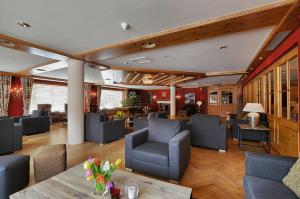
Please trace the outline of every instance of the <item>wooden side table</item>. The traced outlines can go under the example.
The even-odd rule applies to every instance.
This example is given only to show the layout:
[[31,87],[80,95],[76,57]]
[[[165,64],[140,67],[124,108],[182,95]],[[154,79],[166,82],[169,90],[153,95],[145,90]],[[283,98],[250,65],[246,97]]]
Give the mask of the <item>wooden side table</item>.
[[[253,128],[252,128],[247,124],[239,124],[239,130],[238,139],[239,149],[243,151],[242,146],[245,145],[259,147],[263,147],[266,152],[269,153],[270,151],[270,129],[262,125],[258,125],[257,127]],[[260,135],[260,145],[256,144],[251,144],[248,141],[246,145],[243,141],[243,135],[246,131],[251,133],[252,132],[259,133]],[[268,139],[266,140],[264,140],[265,137]],[[267,147],[267,148],[265,147],[266,145]],[[265,136],[263,135],[267,135]]]

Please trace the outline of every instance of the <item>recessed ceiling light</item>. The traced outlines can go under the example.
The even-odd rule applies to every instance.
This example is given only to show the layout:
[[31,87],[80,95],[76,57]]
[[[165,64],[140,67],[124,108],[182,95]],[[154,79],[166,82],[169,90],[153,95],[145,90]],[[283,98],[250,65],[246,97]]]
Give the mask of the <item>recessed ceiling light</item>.
[[168,55],[164,55],[163,58],[168,58],[169,56]]
[[156,46],[155,42],[149,41],[144,43],[140,46],[143,48],[148,49],[156,47]]
[[25,22],[21,21],[16,21],[17,25],[18,25],[23,28],[30,28],[31,26],[31,25]]
[[227,46],[222,46],[218,49],[223,50],[227,48]]
[[124,22],[123,23],[122,21],[121,26],[123,30],[127,30],[131,27],[130,26],[128,23]]
[[125,62],[122,64],[127,65],[128,65],[128,62]]
[[3,46],[10,47],[14,47],[15,45],[15,44],[9,41],[2,39],[0,39],[0,45]]

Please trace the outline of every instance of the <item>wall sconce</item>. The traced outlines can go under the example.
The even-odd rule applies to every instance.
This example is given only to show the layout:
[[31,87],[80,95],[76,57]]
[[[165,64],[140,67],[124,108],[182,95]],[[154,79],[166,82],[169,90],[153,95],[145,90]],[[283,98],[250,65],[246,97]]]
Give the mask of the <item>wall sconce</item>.
[[91,95],[92,97],[96,97],[97,93],[96,92],[92,92]]
[[156,99],[158,97],[155,95],[151,98]]
[[16,97],[21,97],[22,93],[22,89],[20,88],[15,87],[11,89],[10,92],[11,96]]
[[181,95],[176,95],[176,99],[180,99],[181,97]]

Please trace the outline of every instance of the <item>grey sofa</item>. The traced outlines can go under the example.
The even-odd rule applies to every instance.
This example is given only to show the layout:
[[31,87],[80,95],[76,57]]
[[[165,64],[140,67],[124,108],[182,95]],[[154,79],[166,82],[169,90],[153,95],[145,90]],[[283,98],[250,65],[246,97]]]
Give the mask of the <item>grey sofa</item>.
[[25,188],[29,183],[30,157],[28,156],[6,155],[8,156],[0,156],[0,198],[3,199],[8,199],[10,195]]
[[159,112],[150,112],[148,116],[148,118],[144,118],[142,117],[138,118],[134,118],[133,121],[133,130],[135,131],[148,127],[148,125],[149,119],[158,118],[163,118],[167,119],[168,118],[167,113]]
[[33,114],[29,117],[23,117],[19,118],[20,124],[22,128],[23,135],[29,135],[41,133],[45,132],[50,130],[50,118],[47,111],[34,110],[32,113]]
[[0,155],[5,154],[13,153],[14,151],[14,120],[11,118],[3,118],[5,119],[0,119]]
[[275,156],[267,154],[248,152],[246,152],[246,173],[244,177],[244,188],[245,194],[247,199],[298,199],[298,197],[282,183],[283,178],[287,175],[289,171],[292,166],[297,160],[294,158]]
[[221,123],[220,118],[219,116],[210,115],[198,114],[194,114],[191,118],[191,123],[190,121],[189,127],[191,130],[191,142],[193,146],[206,147],[204,148],[216,149],[222,151],[226,151],[227,149],[227,132],[226,123]]
[[164,178],[177,181],[180,179],[188,165],[190,157],[190,132],[187,130],[181,131],[181,123],[176,120],[158,119],[149,119],[149,127],[139,130],[125,136],[125,166],[130,169],[142,172],[147,174]]
[[86,113],[85,116],[85,139],[86,141],[90,141],[98,143],[107,143],[121,138],[124,137],[125,120],[110,120],[109,122],[108,118],[105,113],[99,113]]

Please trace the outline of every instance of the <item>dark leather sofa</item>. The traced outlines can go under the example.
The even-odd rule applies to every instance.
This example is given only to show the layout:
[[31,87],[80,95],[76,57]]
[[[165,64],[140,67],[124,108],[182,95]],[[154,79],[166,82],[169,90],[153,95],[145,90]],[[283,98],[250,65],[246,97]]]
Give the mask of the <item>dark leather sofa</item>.
[[298,197],[288,188],[282,183],[283,178],[287,175],[290,169],[296,161],[296,158],[283,157],[279,156],[275,156],[267,154],[248,152],[246,152],[246,172],[243,183],[246,197],[248,199],[298,199]]
[[222,151],[226,151],[227,149],[227,132],[226,123],[221,123],[220,118],[219,116],[211,115],[198,114],[194,114],[191,118],[191,120],[187,126],[186,128],[191,130],[191,142],[193,146],[206,147],[204,148],[216,149]]
[[118,120],[108,120],[108,119],[107,115],[103,112],[97,113],[91,113],[91,112],[85,114],[85,139],[86,141],[90,141],[98,143],[108,143],[110,142],[121,138],[124,137],[125,120],[122,119]]
[[14,125],[14,119],[12,118],[6,117],[2,117],[2,119],[0,119],[0,155],[12,153],[17,150],[23,149],[22,148],[22,130],[20,126],[18,125]]
[[190,132],[187,130],[181,131],[181,121],[156,118],[149,120],[149,127],[136,131],[125,136],[125,166],[128,168],[151,175],[173,180],[179,181],[188,165],[190,157]]
[[163,118],[167,119],[168,117],[167,113],[161,112],[150,112],[148,116],[148,118],[142,118],[144,117],[137,118],[133,118],[133,130],[135,131],[148,127],[148,125],[149,119],[158,118]]
[[20,156],[16,155],[7,155],[5,156],[0,156],[0,198],[3,199],[8,199],[10,195],[23,189],[29,184],[30,162],[30,156],[24,155]]
[[19,118],[19,122],[22,128],[23,135],[29,135],[36,134],[48,131],[50,130],[50,118],[47,111],[34,110],[30,116],[28,117],[23,117]]

